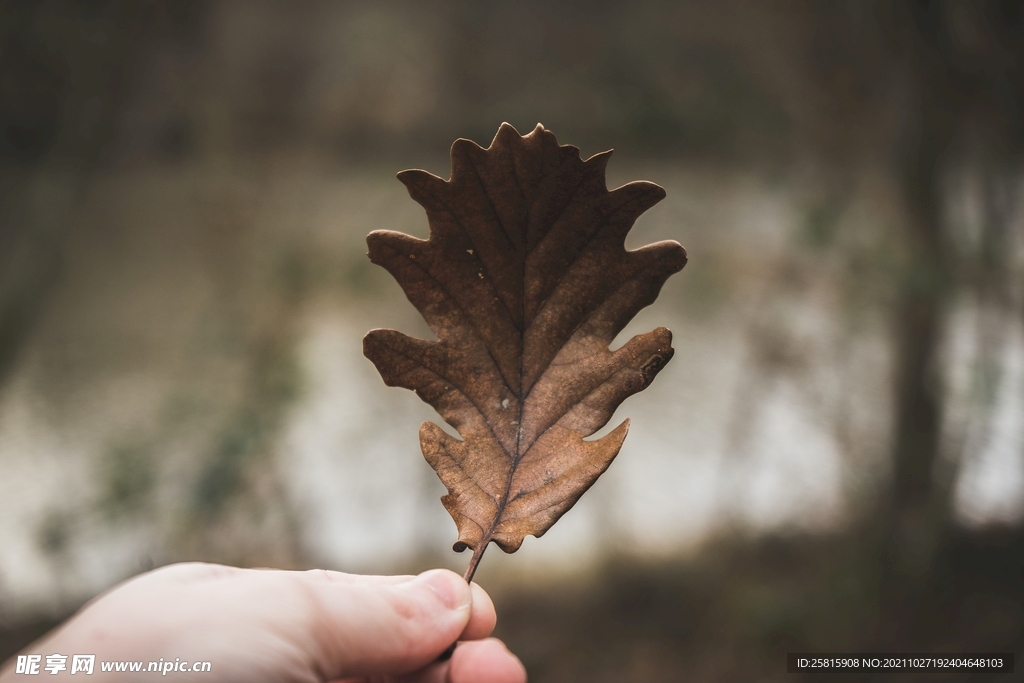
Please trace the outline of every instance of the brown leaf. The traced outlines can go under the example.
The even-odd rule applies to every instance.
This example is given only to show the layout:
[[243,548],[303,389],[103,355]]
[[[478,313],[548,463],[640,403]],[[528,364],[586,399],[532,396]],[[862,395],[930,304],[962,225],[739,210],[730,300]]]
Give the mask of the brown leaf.
[[583,440],[602,427],[625,398],[645,388],[672,356],[671,334],[665,327],[637,336],[613,353],[608,345],[640,309],[654,302],[665,280],[684,266],[687,254],[677,242],[665,241],[627,252],[623,241],[638,216],[665,196],[661,186],[636,181],[609,192],[603,178],[610,151],[582,160],[576,147],[562,146],[540,125],[526,137],[504,123],[487,150],[464,138],[451,146],[452,175],[449,182],[419,169],[397,175],[427,212],[431,236],[425,241],[392,231],[375,231],[368,236],[369,258],[390,271],[439,339],[435,342],[415,339],[393,330],[371,330],[364,339],[364,353],[376,366],[387,385],[412,389],[463,436],[459,441],[428,421],[420,429],[421,450],[449,491],[442,501],[459,528],[455,550],[476,549],[470,574],[488,542],[494,541],[506,552],[515,552],[529,533],[539,537],[590,487],[618,453],[628,428],[628,420],[600,440]]

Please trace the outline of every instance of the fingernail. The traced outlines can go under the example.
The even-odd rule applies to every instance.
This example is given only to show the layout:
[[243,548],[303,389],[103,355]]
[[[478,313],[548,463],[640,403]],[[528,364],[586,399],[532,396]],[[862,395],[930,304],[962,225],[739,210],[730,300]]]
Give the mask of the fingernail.
[[452,572],[446,570],[436,569],[421,573],[416,580],[424,582],[440,599],[445,606],[453,610],[467,608],[471,602],[471,594],[468,584]]

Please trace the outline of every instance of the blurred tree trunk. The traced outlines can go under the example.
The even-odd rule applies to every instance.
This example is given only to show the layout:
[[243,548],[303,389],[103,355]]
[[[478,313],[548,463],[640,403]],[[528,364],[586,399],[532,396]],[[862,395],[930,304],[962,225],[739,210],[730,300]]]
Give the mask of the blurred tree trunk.
[[945,400],[940,353],[951,276],[943,231],[944,205],[941,184],[950,159],[957,127],[954,110],[947,106],[959,104],[949,94],[938,43],[944,30],[942,5],[909,1],[897,4],[894,27],[901,34],[898,43],[907,70],[904,76],[908,91],[902,131],[896,141],[894,168],[904,209],[903,258],[892,308],[894,424],[891,445],[892,473],[888,489],[878,509],[879,584],[874,648],[913,648],[928,628],[916,618],[926,600],[936,559],[945,540],[952,512],[952,486],[944,485],[938,476]]
[[[943,380],[937,355],[945,325],[946,302],[955,284],[975,290],[979,304],[1007,305],[1010,273],[1006,259],[1007,231],[1013,214],[1006,197],[995,197],[993,193],[1014,196],[1013,166],[1020,157],[1022,134],[1019,113],[1023,87],[1019,66],[1024,55],[1024,5],[1020,1],[959,3],[906,1],[898,4],[893,26],[904,37],[898,40],[910,90],[903,137],[898,154],[898,169],[907,216],[906,239],[908,256],[894,309],[896,418],[893,443],[893,479],[885,507],[886,535],[898,573],[924,573],[951,520],[955,463],[945,468],[940,453],[943,428]],[[983,167],[982,203],[985,207],[979,254],[953,253],[943,222],[947,207],[942,185],[951,173],[962,173],[967,156],[977,157]],[[967,275],[960,263],[978,260]]]
[[890,556],[898,573],[920,574],[925,571],[950,515],[951,487],[941,485],[937,473],[942,425],[943,399],[938,353],[944,323],[946,284],[951,277],[943,251],[940,180],[944,157],[950,143],[947,132],[935,120],[926,101],[914,116],[915,124],[901,161],[902,188],[907,214],[908,255],[893,312],[895,348],[895,419],[892,458],[892,481],[886,507],[886,539],[894,554]]
[[[979,309],[992,304],[1006,306],[1010,276],[1005,246],[1012,213],[1006,197],[994,197],[1002,187],[1013,197],[1013,168],[1020,158],[1021,49],[1022,3],[962,3],[906,1],[897,5],[901,21],[893,22],[904,38],[899,41],[910,88],[897,164],[906,215],[906,259],[893,309],[895,422],[892,444],[892,480],[880,512],[883,517],[877,647],[909,647],[928,642],[936,625],[921,617],[921,606],[928,603],[940,553],[949,546],[953,524],[954,488],[960,454],[944,451],[945,372],[938,353],[949,321],[946,314],[955,292],[971,293]],[[984,208],[977,255],[969,248],[956,252],[945,220],[949,206],[943,190],[951,179],[964,176],[967,158],[975,158],[982,166],[980,196]],[[1000,363],[1000,351],[978,338],[980,360]]]

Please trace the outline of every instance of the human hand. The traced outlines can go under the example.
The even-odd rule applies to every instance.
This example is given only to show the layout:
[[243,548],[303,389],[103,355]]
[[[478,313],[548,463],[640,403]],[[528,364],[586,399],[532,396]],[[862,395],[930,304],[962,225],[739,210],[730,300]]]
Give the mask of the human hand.
[[[25,650],[43,655],[39,671],[49,679],[46,654],[68,655],[66,667],[55,676],[71,676],[73,654],[95,654],[95,667],[89,683],[144,679],[150,662],[158,663],[161,675],[205,683],[264,681],[307,683],[342,680],[346,683],[526,683],[525,668],[498,640],[488,637],[496,622],[493,604],[483,589],[446,570],[432,570],[416,576],[361,576],[321,570],[303,572],[238,568],[209,564],[175,564],[135,577],[95,599],[62,626]],[[210,663],[209,672],[164,671],[171,662]],[[101,670],[104,662],[139,662],[142,674]],[[0,683],[24,680],[16,671],[16,656],[0,668]],[[461,641],[449,661],[436,662],[438,656],[455,640]]]

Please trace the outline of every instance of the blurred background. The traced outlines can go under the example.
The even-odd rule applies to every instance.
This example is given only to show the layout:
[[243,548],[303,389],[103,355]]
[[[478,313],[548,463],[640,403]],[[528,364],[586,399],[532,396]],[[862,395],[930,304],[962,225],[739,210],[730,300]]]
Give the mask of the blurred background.
[[[586,157],[614,146],[608,187],[639,179],[661,183],[669,197],[640,218],[627,245],[675,238],[687,247],[691,260],[618,340],[663,324],[675,332],[676,357],[650,389],[626,401],[609,425],[634,420],[620,456],[593,489],[541,540],[530,538],[514,557],[490,550],[477,577],[499,602],[499,634],[523,658],[534,682],[784,681],[786,651],[1016,651],[1024,644],[1024,14],[1021,1],[613,1],[545,2],[3,0],[0,14],[0,660],[15,652],[98,592],[139,571],[180,560],[366,572],[413,572],[437,565],[462,570],[469,557],[451,552],[456,529],[438,501],[444,490],[418,451],[417,426],[437,416],[410,392],[386,388],[361,351],[361,336],[373,326],[428,333],[390,276],[365,259],[365,233],[386,228],[426,237],[427,219],[393,175],[413,166],[449,177],[448,148],[460,136],[486,146],[503,120],[525,134],[539,121]],[[987,680],[985,675],[927,675],[928,680]]]

